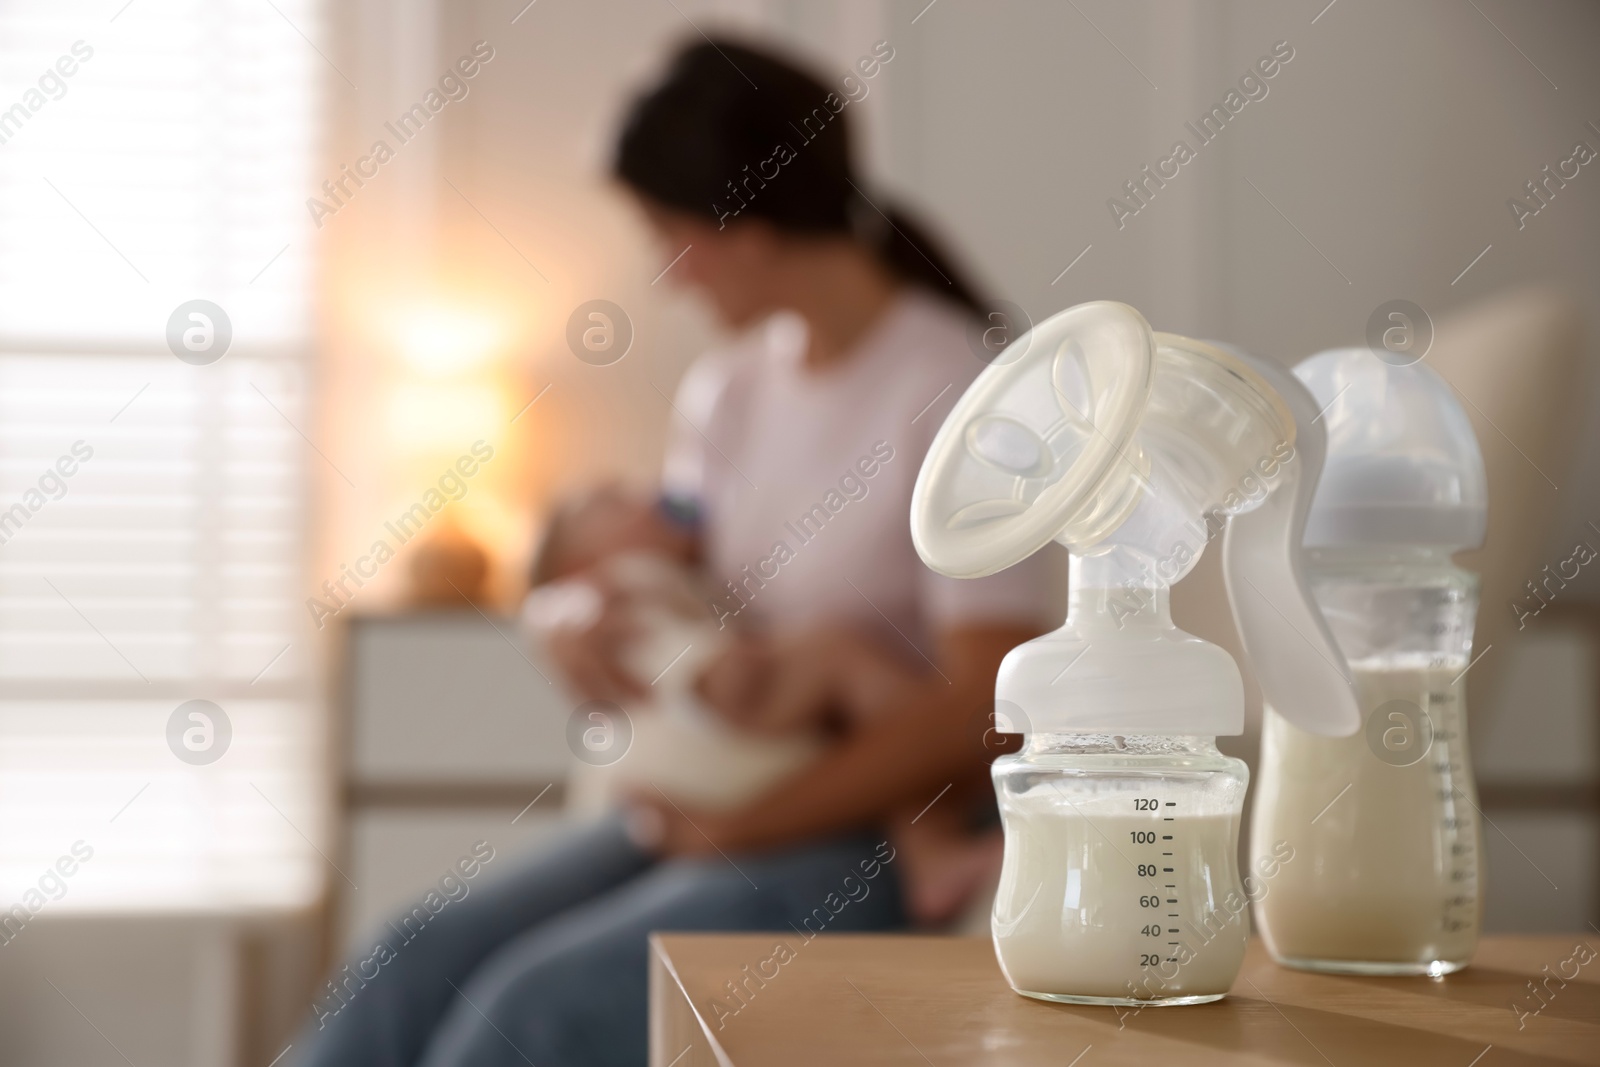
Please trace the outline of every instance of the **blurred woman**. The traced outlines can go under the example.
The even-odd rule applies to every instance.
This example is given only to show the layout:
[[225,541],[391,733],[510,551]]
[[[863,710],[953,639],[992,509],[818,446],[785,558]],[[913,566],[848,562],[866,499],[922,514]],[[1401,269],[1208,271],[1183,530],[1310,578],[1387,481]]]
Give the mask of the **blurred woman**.
[[[936,576],[918,561],[907,528],[911,485],[941,418],[983,364],[972,341],[978,305],[963,276],[920,229],[864,191],[850,152],[848,95],[769,54],[727,41],[694,43],[632,107],[620,139],[614,170],[658,235],[668,278],[704,297],[737,339],[690,369],[674,406],[681,417],[662,478],[666,509],[717,590],[712,614],[739,634],[705,670],[698,687],[705,700],[748,731],[833,730],[834,742],[799,771],[732,811],[692,810],[658,795],[637,796],[631,821],[614,817],[579,832],[449,906],[321,1024],[305,1063],[468,1065],[644,1064],[646,1055],[647,933],[660,930],[775,930],[796,953],[814,932],[888,930],[908,925],[908,901],[930,918],[949,911],[974,883],[960,868],[892,840],[887,821],[908,829],[932,802],[942,820],[964,794],[987,794],[984,730],[1000,657],[1049,623],[1054,606],[1036,558],[991,578],[961,582]],[[552,651],[578,693],[627,705],[647,688],[621,662],[629,618],[620,593],[597,581],[602,610],[552,636]],[[731,1027],[744,1002],[731,997],[717,1017]],[[834,721],[848,687],[857,713]]]

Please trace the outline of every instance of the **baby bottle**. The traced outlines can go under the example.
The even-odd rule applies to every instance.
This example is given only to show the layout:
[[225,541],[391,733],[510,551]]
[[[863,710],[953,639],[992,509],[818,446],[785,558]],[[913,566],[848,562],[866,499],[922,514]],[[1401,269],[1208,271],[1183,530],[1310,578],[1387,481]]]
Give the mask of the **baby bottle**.
[[1169,587],[1190,571],[1212,537],[1225,528],[1242,526],[1253,549],[1230,578],[1230,596],[1266,597],[1281,615],[1255,624],[1262,685],[1277,694],[1310,690],[1307,714],[1331,733],[1352,730],[1357,716],[1340,657],[1299,575],[1299,526],[1311,483],[1295,451],[1296,420],[1271,383],[1247,363],[1214,345],[1152,331],[1136,309],[1097,301],[1056,314],[1003,350],[955,406],[930,447],[911,500],[913,540],[927,565],[953,577],[979,577],[1012,565],[1054,540],[1071,552],[1071,599],[1065,625],[1008,653],[996,682],[996,726],[1025,736],[1021,752],[995,761],[992,772],[1005,832],[1005,859],[991,923],[999,966],[1017,993],[1058,1002],[1130,1005],[1196,1004],[1223,998],[1243,962],[1256,875],[1241,880],[1236,858],[1247,768],[1217,751],[1215,736],[1242,732],[1244,703],[1239,668],[1224,650],[1175,628],[1169,613]]
[[1477,578],[1451,563],[1452,553],[1484,543],[1487,489],[1481,456],[1467,417],[1442,379],[1424,365],[1392,366],[1363,349],[1329,351],[1305,361],[1294,371],[1326,409],[1327,460],[1305,530],[1305,560],[1311,587],[1352,670],[1364,728],[1349,738],[1314,737],[1293,725],[1268,701],[1252,838],[1254,856],[1286,840],[1297,854],[1255,907],[1266,945],[1280,963],[1309,970],[1365,974],[1448,974],[1467,965],[1477,943],[1482,911],[1482,847],[1476,796],[1467,754],[1463,692],[1477,604]]
[[1045,686],[1065,667],[1059,700],[1031,722],[1005,701],[996,715],[1027,736],[1022,752],[996,760],[992,770],[1006,837],[1006,855],[992,921],[997,956],[1008,981],[1019,992],[1042,999],[1080,1003],[1188,1004],[1221,999],[1233,982],[1246,951],[1248,899],[1237,866],[1240,815],[1249,776],[1244,764],[1217,751],[1214,736],[1241,730],[1243,699],[1239,670],[1225,651],[1179,631],[1170,620],[1167,588],[1153,585],[1136,597],[1096,581],[1099,557],[1072,559],[1073,589],[1066,626],[1008,663],[1010,694],[1018,683]]

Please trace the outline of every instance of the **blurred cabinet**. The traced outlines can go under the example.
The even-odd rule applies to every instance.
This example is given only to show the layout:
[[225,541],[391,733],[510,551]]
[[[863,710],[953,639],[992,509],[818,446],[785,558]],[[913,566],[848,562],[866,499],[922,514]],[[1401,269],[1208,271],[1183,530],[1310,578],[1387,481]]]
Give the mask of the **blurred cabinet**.
[[1485,929],[1494,932],[1585,931],[1600,913],[1600,605],[1556,602],[1535,618],[1505,648],[1498,692],[1489,697],[1494,705],[1472,716],[1471,740],[1483,814],[1487,864]]
[[340,674],[341,714],[342,875],[333,875],[336,922],[332,943],[340,953],[395,911],[418,901],[449,867],[483,840],[495,847],[495,861],[485,872],[489,877],[560,828],[564,780],[570,758],[565,735],[570,708],[552,669],[525,648],[513,619],[465,611],[354,618],[346,629]]

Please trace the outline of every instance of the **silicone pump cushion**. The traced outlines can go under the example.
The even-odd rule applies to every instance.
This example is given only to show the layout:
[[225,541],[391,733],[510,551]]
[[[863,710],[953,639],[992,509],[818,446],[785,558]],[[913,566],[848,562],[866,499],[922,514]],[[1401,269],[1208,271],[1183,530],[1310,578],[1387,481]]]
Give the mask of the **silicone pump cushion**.
[[1042,322],[1007,347],[967,390],[934,438],[914,488],[911,510],[912,539],[923,561],[933,570],[955,577],[981,577],[1014,565],[1054,539],[1071,547],[1096,543],[1121,522],[1136,501],[1149,466],[1134,443],[1152,387],[1155,348],[1151,327],[1136,309],[1118,302],[1098,301],[1072,307]]

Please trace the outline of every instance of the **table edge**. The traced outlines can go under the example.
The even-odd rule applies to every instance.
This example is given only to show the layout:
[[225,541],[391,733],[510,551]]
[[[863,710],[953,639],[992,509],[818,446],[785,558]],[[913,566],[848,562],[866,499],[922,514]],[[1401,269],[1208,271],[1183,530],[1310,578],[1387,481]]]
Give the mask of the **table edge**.
[[662,943],[660,933],[652,932],[647,936],[650,950],[657,963],[671,980],[678,993],[691,1012],[720,1067],[735,1067],[734,1063],[716,1038],[693,998],[687,990],[677,970],[676,965]]

